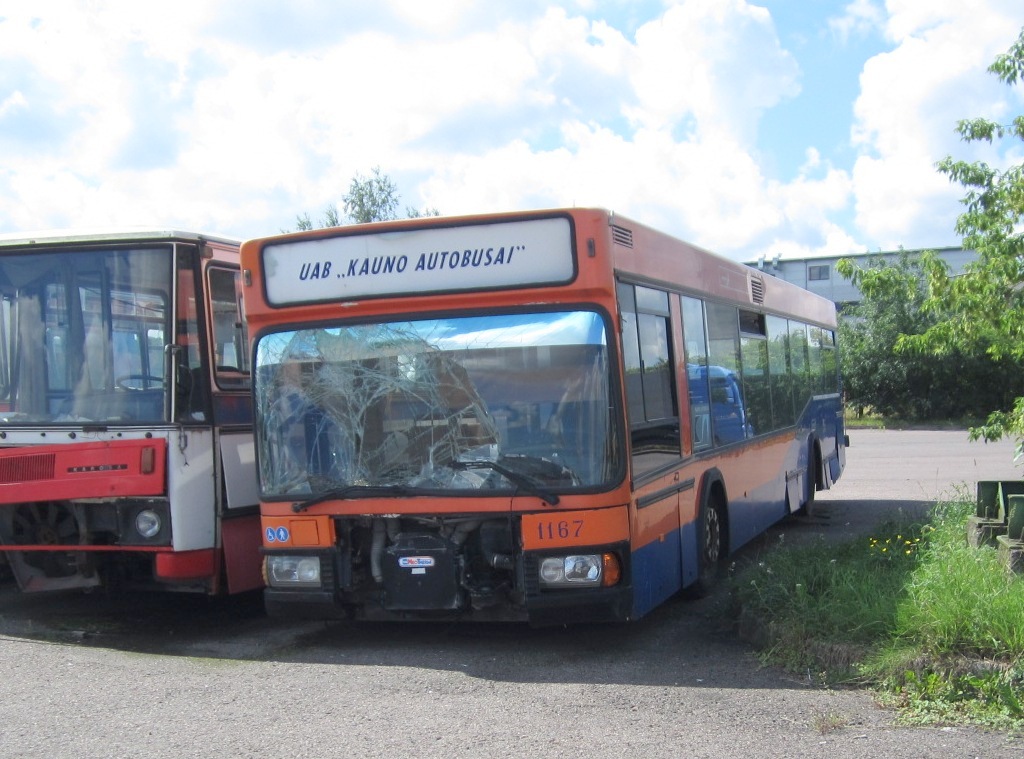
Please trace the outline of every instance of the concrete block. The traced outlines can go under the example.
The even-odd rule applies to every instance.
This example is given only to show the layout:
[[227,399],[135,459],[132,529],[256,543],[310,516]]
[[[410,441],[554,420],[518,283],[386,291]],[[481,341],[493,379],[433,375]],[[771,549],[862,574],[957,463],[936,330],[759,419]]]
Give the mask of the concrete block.
[[1014,540],[1024,540],[1024,495],[1015,495],[1008,495],[1007,504],[1007,535]]
[[999,486],[998,505],[999,511],[996,517],[1005,521],[1008,517],[1010,508],[1010,499],[1016,496],[1020,496],[1024,495],[1024,481],[1000,481]]
[[1007,571],[1015,575],[1024,574],[1024,541],[1016,540],[1012,539],[1005,535],[997,536],[997,548],[1000,560]]
[[977,488],[976,516],[984,519],[997,520],[999,517],[1000,501],[1000,485],[999,481],[977,481]]
[[1006,534],[1007,530],[1006,524],[1000,520],[976,516],[968,518],[967,533],[967,539],[970,546],[976,548],[983,546],[995,547],[997,536]]

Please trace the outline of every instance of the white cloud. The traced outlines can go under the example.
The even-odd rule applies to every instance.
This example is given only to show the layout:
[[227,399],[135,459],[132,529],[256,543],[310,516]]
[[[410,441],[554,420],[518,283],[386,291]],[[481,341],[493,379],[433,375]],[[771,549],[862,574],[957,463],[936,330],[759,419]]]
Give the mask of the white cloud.
[[883,27],[886,13],[877,0],[854,0],[844,8],[842,15],[829,19],[828,25],[844,44],[853,36],[864,36]]
[[0,102],[0,118],[10,114],[17,110],[24,110],[27,106],[27,102],[22,92],[17,89]]
[[99,0],[86,4],[57,0],[45,4],[17,3],[0,25],[0,163],[0,229],[149,222],[165,223],[246,237],[273,233],[341,198],[352,177],[378,166],[398,179],[405,204],[459,213],[564,205],[603,205],[711,248],[745,259],[771,249],[808,253],[903,244],[913,247],[942,229],[946,244],[957,195],[934,170],[934,161],[960,147],[952,130],[956,119],[986,113],[1018,114],[1020,104],[983,68],[1010,43],[1024,18],[1016,0],[989,0],[991,15],[945,0],[930,3],[853,0],[831,27],[849,37],[882,27],[892,48],[865,65],[851,138],[859,159],[834,156],[831,146],[804,146],[805,164],[782,181],[763,166],[755,145],[764,113],[799,96],[801,71],[765,8],[743,0],[691,0],[644,4],[606,0],[525,1],[507,10],[475,0],[390,0],[378,5],[297,0],[286,11],[258,0],[182,0],[176,3]]
[[[763,109],[795,91],[795,64],[779,47],[765,12],[742,4],[699,1],[671,7],[663,16],[638,28],[634,45],[606,26],[564,17],[558,49],[568,51],[576,64],[592,60],[591,75],[613,90],[624,86],[614,72],[620,66],[628,70],[630,88],[611,101],[621,103],[632,127],[627,130],[587,118],[594,109],[569,108],[559,121],[559,149],[528,150],[526,144],[486,152],[452,164],[431,181],[427,201],[432,205],[464,211],[496,210],[511,192],[533,206],[604,205],[720,249],[732,250],[748,244],[782,217],[766,197],[766,183],[746,143]],[[739,64],[727,50],[744,50],[747,56]]]
[[646,24],[637,31],[634,71],[631,78],[640,103],[630,114],[636,121],[648,127],[672,129],[688,117],[694,119],[698,129],[708,133],[725,131],[747,141],[751,138],[763,110],[798,92],[796,63],[781,47],[766,10],[739,0],[690,0],[669,8],[662,17]]
[[895,48],[866,62],[861,78],[861,93],[856,103],[852,141],[862,151],[853,169],[857,225],[867,239],[878,246],[889,249],[908,242],[911,247],[951,244],[961,191],[936,172],[936,163],[950,153],[969,159],[993,156],[987,145],[976,149],[961,143],[954,131],[957,120],[977,116],[1007,96],[1014,97],[1018,110],[1021,103],[1019,89],[1016,96],[985,70],[996,55],[1008,49],[1024,21],[1024,9],[1001,2],[993,3],[990,14],[958,2],[917,3],[910,0],[890,0],[886,31]]
[[460,19],[470,12],[476,3],[472,0],[434,0],[427,2],[420,0],[385,0],[387,4],[395,15],[417,27],[435,33],[442,32],[458,27]]

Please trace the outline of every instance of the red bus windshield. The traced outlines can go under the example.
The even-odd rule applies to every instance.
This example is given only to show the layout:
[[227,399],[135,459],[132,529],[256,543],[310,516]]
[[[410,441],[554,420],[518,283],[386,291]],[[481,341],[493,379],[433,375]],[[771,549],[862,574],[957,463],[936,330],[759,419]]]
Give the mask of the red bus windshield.
[[0,418],[5,423],[155,423],[165,421],[164,382],[164,347],[170,337],[173,312],[172,248],[168,246],[132,249],[87,249],[5,254],[0,261]]

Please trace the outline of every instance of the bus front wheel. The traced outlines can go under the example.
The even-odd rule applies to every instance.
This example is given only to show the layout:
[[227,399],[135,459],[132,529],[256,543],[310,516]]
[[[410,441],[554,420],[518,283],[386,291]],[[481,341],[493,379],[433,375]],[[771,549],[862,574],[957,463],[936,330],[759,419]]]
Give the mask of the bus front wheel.
[[725,552],[724,506],[721,498],[715,493],[706,491],[702,498],[698,520],[698,573],[696,581],[688,589],[688,595],[695,598],[707,596],[716,585],[720,576]]

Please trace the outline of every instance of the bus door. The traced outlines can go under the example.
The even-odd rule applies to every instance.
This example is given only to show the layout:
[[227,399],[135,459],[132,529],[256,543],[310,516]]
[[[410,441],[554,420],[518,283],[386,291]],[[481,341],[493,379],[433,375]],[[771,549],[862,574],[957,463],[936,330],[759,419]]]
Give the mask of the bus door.
[[260,560],[259,498],[252,424],[251,372],[242,304],[240,274],[236,267],[213,261],[206,269],[208,335],[210,339],[211,363],[213,371],[212,410],[220,475],[217,489],[218,543],[222,548],[227,585],[232,592],[262,587]]

